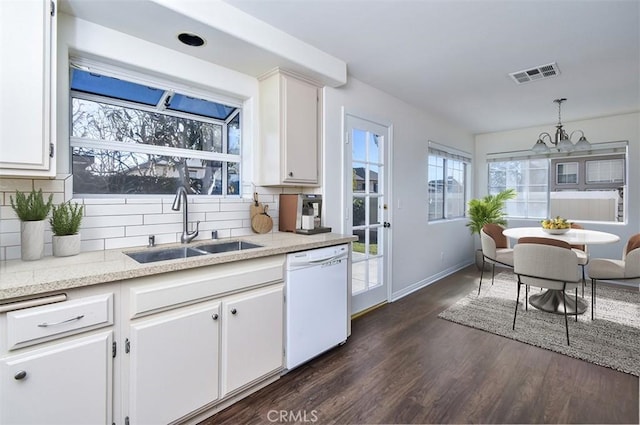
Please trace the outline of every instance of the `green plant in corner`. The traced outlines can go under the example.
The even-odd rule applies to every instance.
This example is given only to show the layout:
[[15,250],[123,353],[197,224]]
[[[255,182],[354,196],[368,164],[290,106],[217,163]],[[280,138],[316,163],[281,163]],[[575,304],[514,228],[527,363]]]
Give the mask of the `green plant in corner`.
[[47,216],[52,207],[53,203],[52,199],[53,195],[49,195],[47,202],[44,201],[44,197],[41,189],[37,191],[32,190],[30,194],[26,195],[22,192],[16,190],[15,200],[10,195],[10,204],[18,216],[19,219],[24,222],[29,221],[37,221],[44,220]]
[[514,189],[506,189],[495,195],[488,195],[480,199],[473,199],[468,202],[468,214],[470,221],[466,224],[470,229],[472,234],[480,234],[480,231],[485,224],[492,223],[502,225],[506,225],[506,215],[504,211],[505,202],[516,197],[516,193]]
[[54,235],[59,236],[73,235],[78,233],[82,218],[83,210],[83,206],[76,203],[72,205],[69,201],[53,207],[52,214],[49,221]]

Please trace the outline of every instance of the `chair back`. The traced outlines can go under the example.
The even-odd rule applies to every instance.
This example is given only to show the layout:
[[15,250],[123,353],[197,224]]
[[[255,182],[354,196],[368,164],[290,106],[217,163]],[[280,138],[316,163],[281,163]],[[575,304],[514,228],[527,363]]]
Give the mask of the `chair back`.
[[563,282],[567,283],[566,289],[577,287],[581,279],[578,267],[578,257],[571,249],[569,244],[563,241],[549,238],[531,238],[520,238],[514,249],[514,272],[519,275],[522,283],[545,288],[556,289],[563,289]]
[[[586,251],[586,246],[584,245],[571,245],[571,249],[572,248],[587,252]],[[571,223],[571,228],[574,229],[583,229],[585,228],[581,225],[576,223]]]
[[483,226],[482,230],[489,236],[494,240],[495,246],[498,249],[505,248],[509,248],[509,242],[507,237],[503,233],[504,229],[501,225],[490,223],[488,223]]
[[625,278],[633,278],[640,277],[640,232],[630,237],[623,251],[623,259],[625,262]]

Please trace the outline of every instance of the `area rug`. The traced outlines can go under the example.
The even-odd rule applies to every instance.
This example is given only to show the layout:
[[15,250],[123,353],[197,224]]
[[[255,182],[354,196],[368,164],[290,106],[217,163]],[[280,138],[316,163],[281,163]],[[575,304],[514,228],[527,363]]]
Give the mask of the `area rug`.
[[[524,286],[521,291],[515,330],[512,329],[517,287],[515,274],[509,272],[503,272],[496,275],[493,287],[490,278],[483,280],[481,294],[477,296],[477,289],[441,313],[439,317],[457,323],[492,333],[630,374],[640,377],[640,292],[636,289],[618,289],[600,284],[596,289],[596,309],[595,320],[591,320],[591,303],[590,282],[585,289],[585,299],[589,304],[588,310],[575,321],[575,316],[569,316],[569,328],[570,346],[567,347],[564,316],[541,311],[530,305],[527,312],[524,308]],[[541,290],[531,286],[529,295]]]

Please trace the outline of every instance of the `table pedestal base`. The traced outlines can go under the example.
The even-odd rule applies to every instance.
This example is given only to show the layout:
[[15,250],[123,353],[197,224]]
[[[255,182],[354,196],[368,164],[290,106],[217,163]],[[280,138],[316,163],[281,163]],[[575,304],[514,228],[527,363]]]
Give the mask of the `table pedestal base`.
[[[576,297],[566,294],[563,299],[563,292],[560,290],[548,290],[538,294],[531,295],[529,298],[529,303],[536,308],[540,310],[556,314],[564,314],[565,308],[568,315],[576,315]],[[587,304],[584,300],[578,299],[577,302],[577,314],[583,314],[587,309]]]

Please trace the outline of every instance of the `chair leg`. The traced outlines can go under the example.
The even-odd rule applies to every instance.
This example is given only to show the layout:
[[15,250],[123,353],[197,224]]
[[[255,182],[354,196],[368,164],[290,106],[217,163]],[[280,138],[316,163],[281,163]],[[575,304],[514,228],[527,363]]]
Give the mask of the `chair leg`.
[[[570,345],[569,340],[568,323],[568,319],[567,314],[566,303],[565,305],[564,312],[565,324],[566,330],[567,344]],[[565,294],[566,285],[566,281],[564,284],[563,282],[563,289],[562,291],[563,295],[563,299],[567,300],[566,299]]]
[[485,258],[483,255],[482,262],[481,276],[478,291],[478,296],[480,293],[480,291],[482,283],[483,275],[485,267]]
[[[577,323],[578,319],[578,295],[577,286],[575,289],[575,320]],[[584,287],[583,285],[583,289],[584,291]],[[583,297],[584,299],[584,296]]]
[[515,330],[515,326],[517,313],[517,309],[519,300],[520,289],[521,285],[520,278],[518,275],[518,283],[517,292],[515,309],[512,330]]
[[581,265],[582,271],[582,297],[584,300],[584,289],[586,285],[585,272],[585,265]]
[[495,269],[495,261],[492,266],[492,283],[491,281],[492,287],[494,283]]
[[592,292],[591,297],[591,319],[594,320],[595,300],[596,283],[596,279],[593,278],[591,279],[592,283],[591,288]]
[[528,299],[529,285],[525,285],[525,301],[524,299],[525,310],[528,311]]

